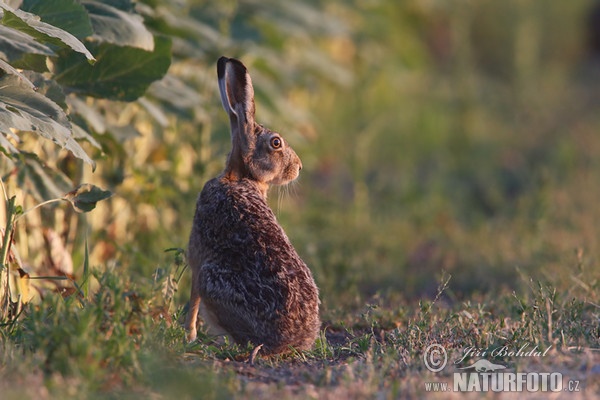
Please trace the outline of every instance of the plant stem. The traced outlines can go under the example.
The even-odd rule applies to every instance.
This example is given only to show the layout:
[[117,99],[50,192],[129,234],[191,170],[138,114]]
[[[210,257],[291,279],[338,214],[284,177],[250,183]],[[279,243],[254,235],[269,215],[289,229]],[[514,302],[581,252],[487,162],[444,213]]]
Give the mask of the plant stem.
[[54,198],[56,199],[51,199],[38,204],[25,211],[21,214],[16,217],[14,221],[16,222],[21,218],[30,212],[36,209],[49,204],[66,200],[63,198]]
[[15,201],[16,197],[14,196],[7,200],[6,205],[6,224],[5,228],[0,256],[1,270],[3,271],[7,264],[7,260],[10,246],[10,241],[12,236],[13,224],[15,220]]
[[4,321],[8,315],[10,303],[10,293],[9,280],[8,263],[7,263],[13,231],[15,218],[15,203],[16,197],[14,196],[6,201],[6,222],[0,255],[0,320]]

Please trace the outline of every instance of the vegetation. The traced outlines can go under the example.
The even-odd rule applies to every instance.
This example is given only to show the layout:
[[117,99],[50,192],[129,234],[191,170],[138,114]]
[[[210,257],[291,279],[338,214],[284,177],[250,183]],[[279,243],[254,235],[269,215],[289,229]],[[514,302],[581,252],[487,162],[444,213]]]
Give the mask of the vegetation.
[[[311,1],[307,2],[167,0],[0,0],[0,174],[6,206],[0,206],[1,247],[0,288],[0,392],[3,398],[227,398],[232,397],[335,398],[418,398],[428,395],[426,382],[452,382],[452,373],[480,358],[475,356],[433,374],[422,361],[431,343],[444,345],[451,364],[468,349],[518,348],[526,344],[547,352],[543,358],[500,355],[490,360],[517,372],[558,372],[581,383],[575,398],[597,392],[600,367],[599,221],[598,106],[598,5],[591,0],[561,1]],[[196,197],[204,182],[221,170],[229,144],[228,123],[218,99],[214,63],[220,54],[241,58],[253,74],[259,120],[285,134],[304,162],[300,182],[271,192],[272,205],[294,244],[313,271],[322,295],[323,333],[312,351],[248,362],[248,349],[229,343],[219,344],[204,336],[195,344],[185,344],[182,326],[190,281],[184,254]]]

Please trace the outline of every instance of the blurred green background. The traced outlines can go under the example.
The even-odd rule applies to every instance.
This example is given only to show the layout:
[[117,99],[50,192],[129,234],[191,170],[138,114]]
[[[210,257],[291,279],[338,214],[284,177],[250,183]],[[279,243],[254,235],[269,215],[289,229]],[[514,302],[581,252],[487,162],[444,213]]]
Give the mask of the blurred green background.
[[[155,269],[171,261],[165,248],[186,247],[197,195],[206,181],[221,171],[229,146],[228,120],[220,104],[216,82],[216,60],[221,54],[241,59],[249,69],[255,85],[258,121],[283,134],[302,158],[304,167],[299,181],[284,189],[272,188],[269,199],[283,227],[316,276],[326,309],[363,302],[377,294],[413,299],[434,294],[443,271],[453,276],[448,294],[458,299],[479,293],[511,290],[523,283],[523,276],[546,280],[558,285],[584,284],[598,257],[600,174],[598,159],[600,118],[598,110],[600,63],[598,3],[590,0],[444,0],[254,1],[147,0],[137,4],[150,29],[173,38],[173,62],[166,78],[152,86],[144,100],[126,104],[89,100],[100,111],[112,135],[94,134],[104,151],[90,150],[98,165],[96,172],[84,166],[81,180],[94,183],[116,194],[86,218],[93,266],[114,265],[129,274],[151,277]],[[189,276],[184,275],[177,298],[182,305],[188,296]],[[32,233],[25,252],[36,266],[35,240]],[[75,245],[75,265],[82,265],[83,247]]]
[[308,103],[316,121],[316,137],[301,153],[309,163],[301,185],[304,202],[283,219],[291,235],[316,272],[326,299],[330,291],[368,295],[381,291],[398,292],[408,297],[434,293],[442,269],[453,275],[451,287],[457,297],[478,292],[509,290],[522,283],[521,274],[572,286],[577,267],[597,257],[598,183],[598,66],[590,28],[591,2],[529,1],[455,1],[355,2],[343,21],[353,21],[350,34],[338,49],[353,80],[345,86],[316,89]]
[[[171,68],[193,87],[199,88],[202,99],[191,108],[192,117],[182,121],[175,119],[165,130],[146,133],[131,143],[132,159],[125,165],[124,182],[111,187],[129,205],[122,236],[116,229],[114,259],[149,275],[166,247],[186,247],[196,196],[205,181],[221,170],[229,144],[227,119],[220,106],[215,77],[215,61],[220,53],[242,59],[250,69],[257,92],[257,120],[286,135],[305,163],[300,180],[288,190],[271,190],[271,203],[287,233],[316,276],[326,308],[334,308],[337,301],[359,302],[379,292],[411,298],[433,294],[443,270],[452,275],[451,291],[459,298],[476,292],[501,291],[523,283],[519,271],[528,276],[571,284],[570,276],[587,260],[597,260],[600,168],[598,162],[600,115],[598,111],[598,48],[593,47],[593,1],[460,1],[224,2],[189,2],[187,14],[233,44],[200,50],[197,60],[184,57]],[[116,171],[100,166],[104,177]],[[188,295],[184,284],[182,300]]]

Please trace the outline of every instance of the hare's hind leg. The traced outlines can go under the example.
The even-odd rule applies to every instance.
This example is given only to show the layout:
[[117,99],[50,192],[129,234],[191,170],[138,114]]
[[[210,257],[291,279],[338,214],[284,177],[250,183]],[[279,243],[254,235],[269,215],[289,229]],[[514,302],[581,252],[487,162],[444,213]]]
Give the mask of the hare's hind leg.
[[199,280],[195,273],[193,273],[192,276],[191,294],[190,297],[188,313],[185,324],[185,329],[187,332],[187,338],[188,342],[192,342],[196,340],[197,334],[197,319],[199,311],[201,300],[199,289]]
[[200,304],[200,314],[204,322],[204,325],[208,334],[212,336],[229,336],[228,332],[220,325],[217,315],[212,310],[207,307],[206,303]]

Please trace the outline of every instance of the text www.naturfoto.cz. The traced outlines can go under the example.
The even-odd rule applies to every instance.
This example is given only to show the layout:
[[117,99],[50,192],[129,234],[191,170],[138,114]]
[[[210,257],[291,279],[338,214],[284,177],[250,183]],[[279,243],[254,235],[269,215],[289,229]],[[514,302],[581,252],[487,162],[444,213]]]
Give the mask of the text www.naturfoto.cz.
[[428,392],[444,392],[448,391],[461,392],[525,392],[559,392],[563,391],[574,392],[580,391],[579,381],[571,380],[563,384],[563,376],[559,373],[508,373],[454,373],[453,386],[450,386],[448,382],[425,382],[425,390]]

